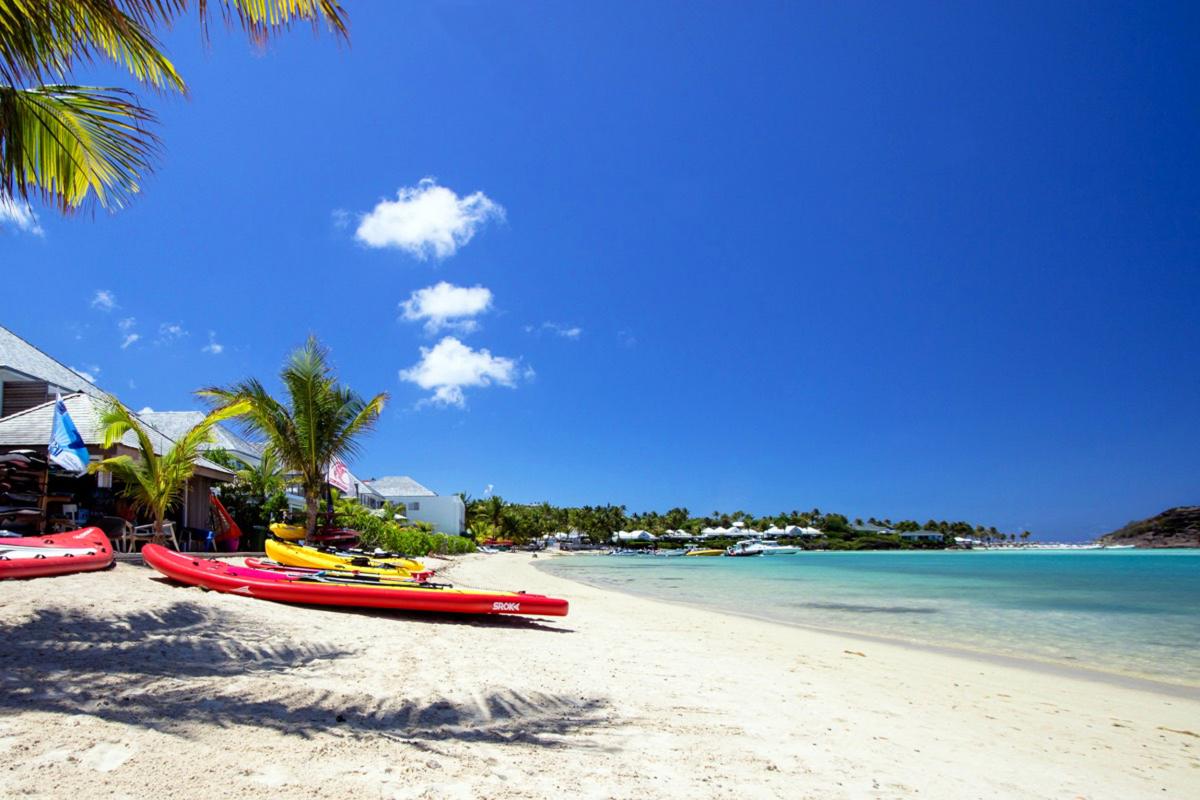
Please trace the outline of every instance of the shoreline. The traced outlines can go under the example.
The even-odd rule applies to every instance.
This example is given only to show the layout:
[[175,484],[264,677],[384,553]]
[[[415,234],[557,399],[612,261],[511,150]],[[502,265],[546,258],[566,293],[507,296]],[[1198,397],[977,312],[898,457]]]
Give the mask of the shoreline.
[[[927,642],[839,628],[814,625],[716,606],[637,593],[617,586],[594,583],[575,577],[555,574],[547,570],[539,562],[534,568],[549,575],[602,591],[613,591],[631,597],[678,606],[708,613],[719,614],[813,632],[847,637],[866,642],[897,646],[928,653],[967,659],[1044,674],[1088,681],[1168,696],[1200,701],[1200,684],[1174,683],[1136,674],[1115,672],[1095,667],[1071,664],[1028,656],[1017,656],[958,645]],[[567,553],[549,558],[569,557]]]

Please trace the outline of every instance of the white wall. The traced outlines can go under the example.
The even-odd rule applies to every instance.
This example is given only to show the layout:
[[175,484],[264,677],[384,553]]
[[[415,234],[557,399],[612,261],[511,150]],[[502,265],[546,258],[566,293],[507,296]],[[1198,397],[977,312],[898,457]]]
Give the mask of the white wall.
[[406,515],[409,520],[420,520],[432,524],[436,531],[452,535],[461,535],[465,530],[465,506],[461,498],[456,495],[448,496],[387,496],[387,500],[394,503],[403,503],[406,507]]

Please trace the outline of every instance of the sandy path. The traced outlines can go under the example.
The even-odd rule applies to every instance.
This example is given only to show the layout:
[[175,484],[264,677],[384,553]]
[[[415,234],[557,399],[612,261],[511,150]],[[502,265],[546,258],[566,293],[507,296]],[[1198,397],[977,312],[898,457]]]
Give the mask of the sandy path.
[[169,585],[144,568],[122,564],[111,572],[0,584],[0,793],[5,797],[271,797],[300,792],[309,797],[464,798],[618,797],[857,798],[922,797],[1179,798],[1200,796],[1200,701],[730,617],[601,591],[537,572],[523,554],[469,557],[449,570],[460,584],[543,591],[572,599],[571,616],[557,620],[461,619],[303,609]]

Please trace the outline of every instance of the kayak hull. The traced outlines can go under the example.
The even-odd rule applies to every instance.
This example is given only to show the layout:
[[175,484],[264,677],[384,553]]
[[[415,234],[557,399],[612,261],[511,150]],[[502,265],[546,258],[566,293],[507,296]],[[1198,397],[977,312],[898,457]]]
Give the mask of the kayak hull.
[[385,559],[377,559],[368,557],[356,558],[340,554],[323,552],[318,549],[289,542],[278,541],[268,539],[265,544],[265,550],[269,558],[286,566],[331,570],[353,571],[368,574],[392,575],[404,577],[414,573],[427,572],[426,567],[420,562],[405,558]]
[[110,541],[100,528],[91,527],[74,531],[37,537],[8,538],[0,540],[0,579],[44,577],[105,569],[113,562],[114,554]]
[[531,594],[413,586],[387,581],[372,583],[372,576],[324,580],[320,574],[302,575],[241,567],[218,561],[180,554],[158,545],[148,544],[142,549],[142,557],[148,565],[173,580],[218,591],[295,604],[405,610],[483,615],[565,616],[569,610],[567,600]]

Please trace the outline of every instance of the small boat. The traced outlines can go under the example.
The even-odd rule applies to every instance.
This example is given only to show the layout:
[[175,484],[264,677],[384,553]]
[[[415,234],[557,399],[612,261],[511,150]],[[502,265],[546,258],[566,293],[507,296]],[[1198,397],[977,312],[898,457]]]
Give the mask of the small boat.
[[704,548],[695,548],[684,553],[684,556],[701,557],[708,557],[721,556],[725,554],[725,551],[720,549]]
[[330,570],[352,571],[369,574],[388,574],[406,577],[412,574],[429,572],[423,563],[396,554],[312,547],[295,543],[267,539],[265,549],[269,558],[282,565]]
[[746,540],[737,542],[726,549],[725,555],[731,557],[754,557],[763,555],[764,551],[762,544],[756,541],[750,540]]
[[427,582],[433,575],[433,571],[429,570],[417,572],[389,574],[362,572],[354,568],[336,569],[291,566],[268,559],[261,559],[253,557],[248,557],[243,560],[247,568],[298,575],[313,575],[318,574],[348,576],[375,575],[381,580],[389,582],[398,582],[408,584]]
[[772,555],[792,555],[802,552],[802,548],[796,546],[786,545],[782,545],[772,542],[760,542],[759,544],[763,555],[771,556]]
[[321,570],[308,574],[298,574],[236,566],[226,562],[177,553],[159,545],[146,544],[140,553],[147,564],[165,576],[184,584],[274,601],[311,605],[374,608],[493,615],[566,616],[569,603],[563,599],[517,592],[459,589],[439,584],[408,584],[372,574],[336,574]]
[[100,528],[90,527],[64,533],[33,537],[6,538],[0,539],[0,579],[41,577],[104,569],[113,562],[114,555],[110,541]]
[[270,532],[279,539],[287,541],[304,541],[309,544],[324,544],[332,546],[352,547],[358,544],[360,535],[356,530],[325,527],[317,529],[313,537],[306,537],[306,526],[281,523],[272,523],[269,527]]

